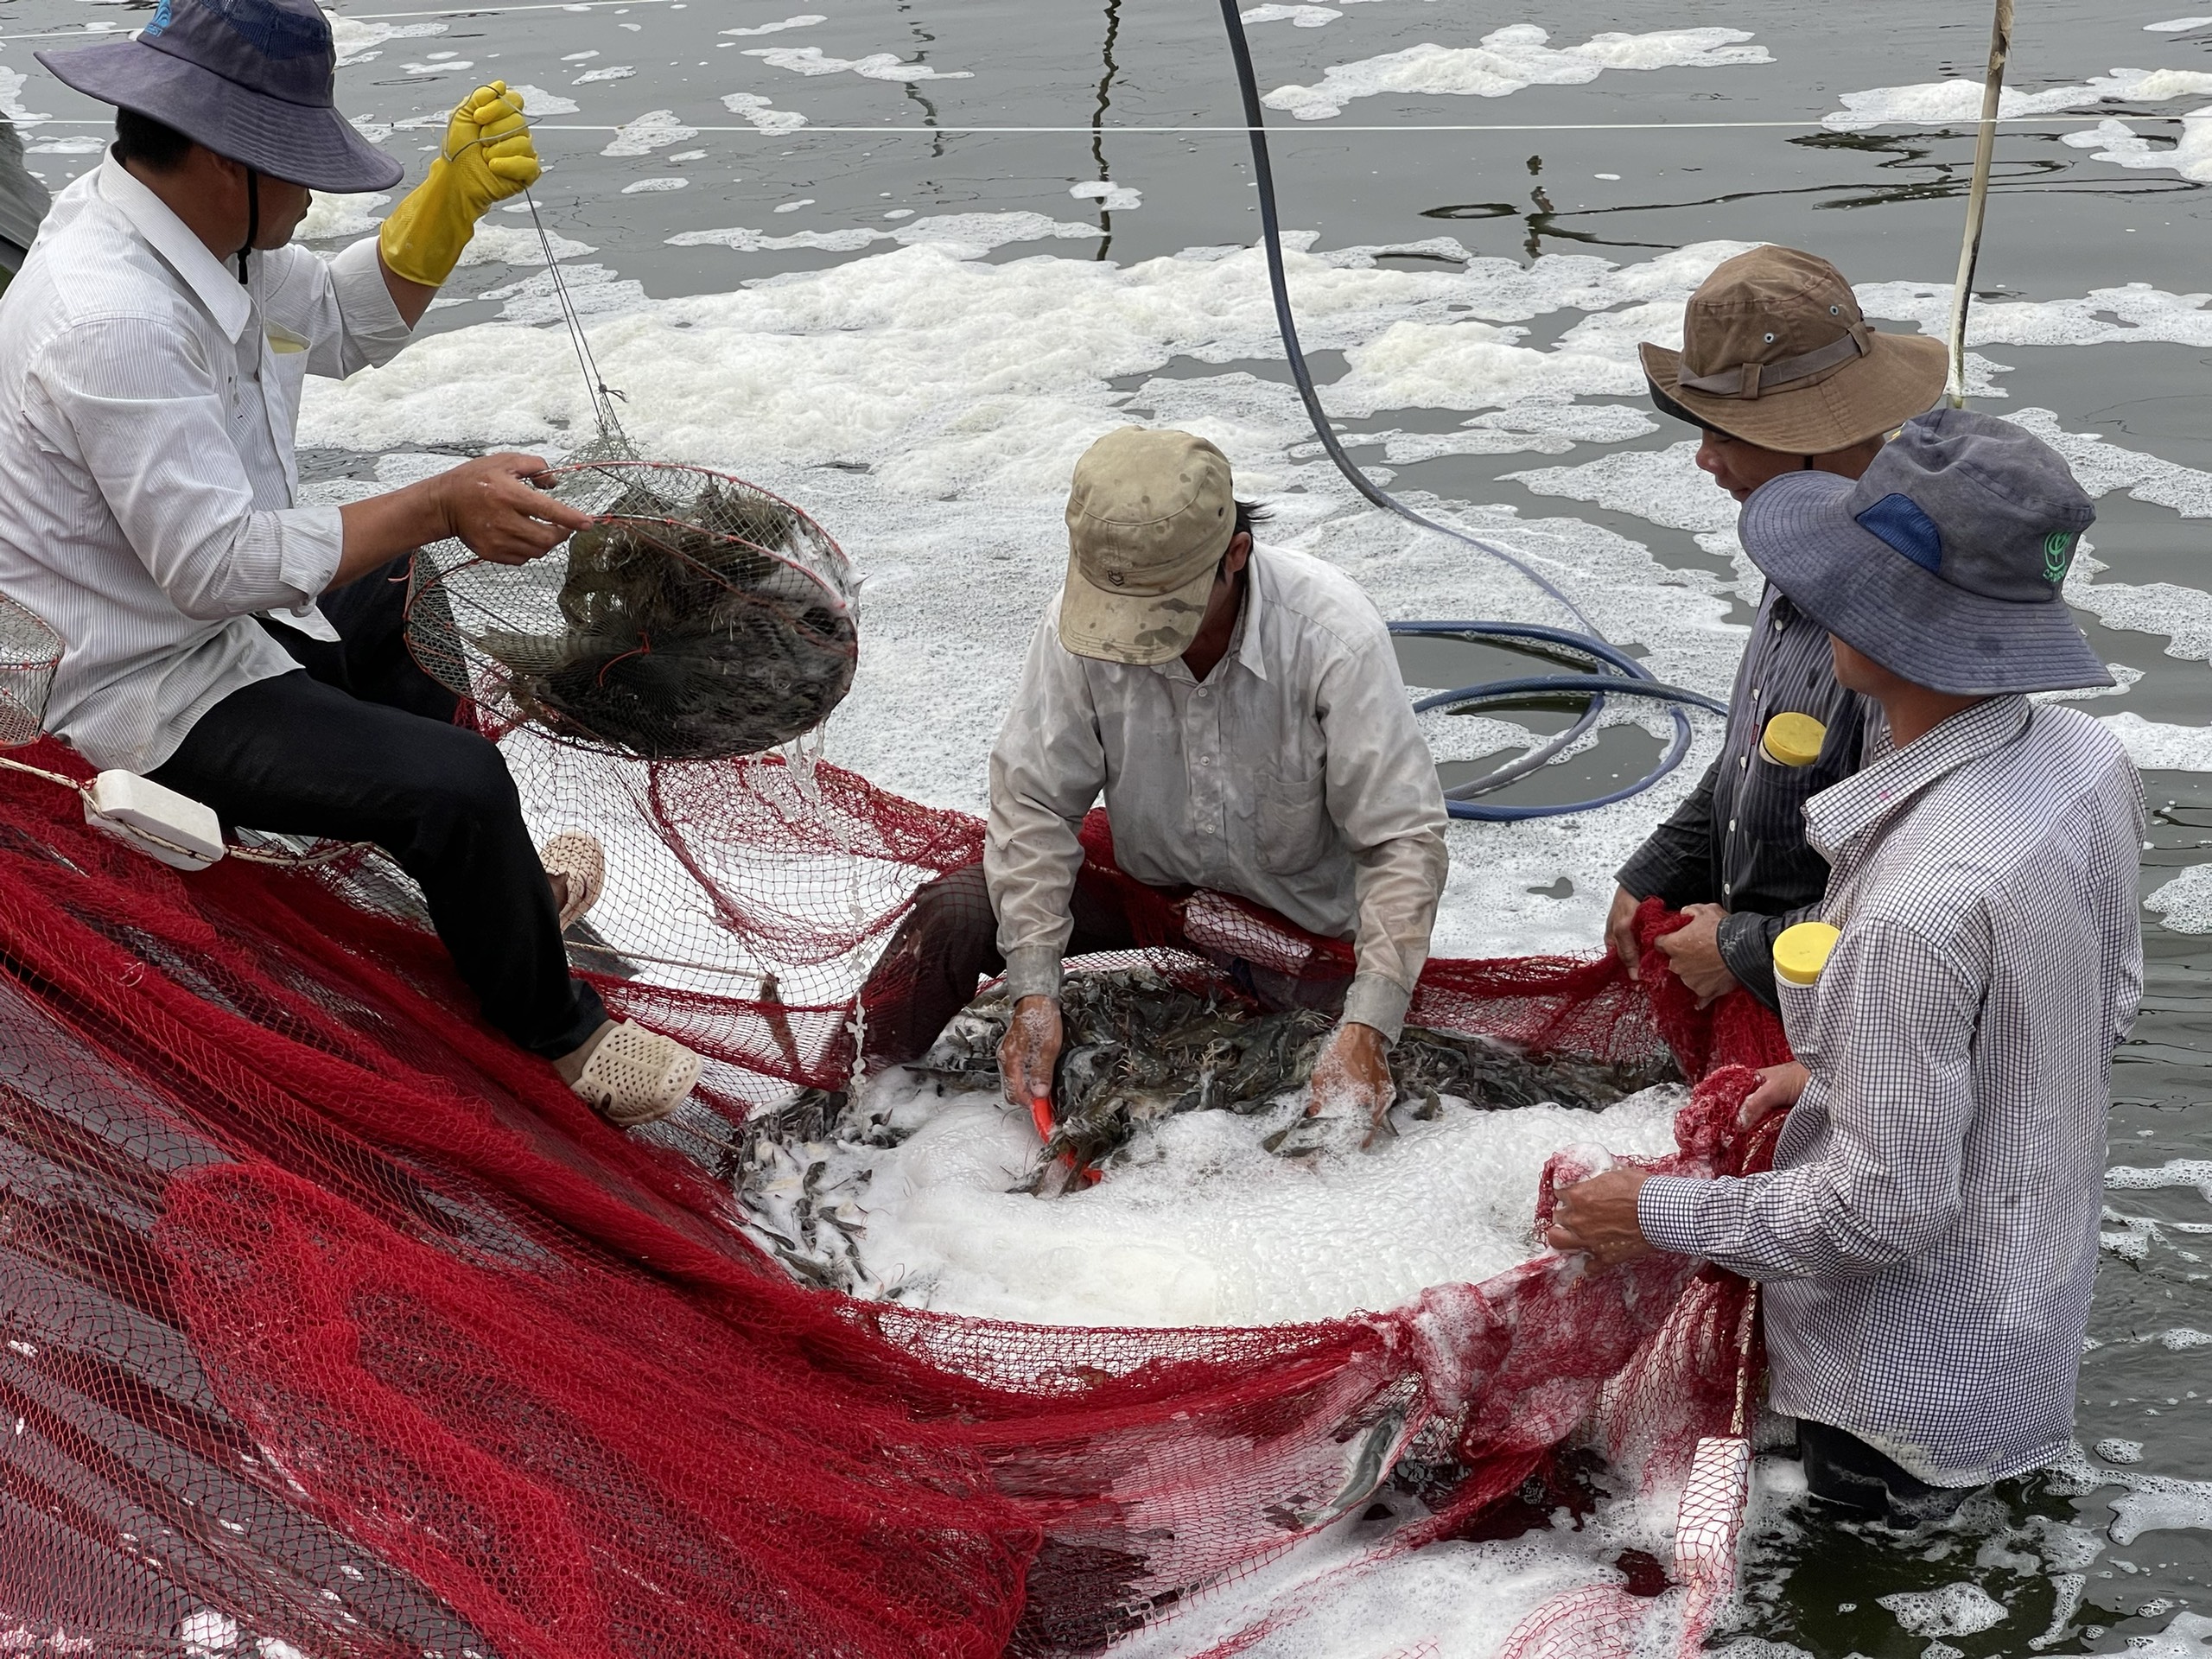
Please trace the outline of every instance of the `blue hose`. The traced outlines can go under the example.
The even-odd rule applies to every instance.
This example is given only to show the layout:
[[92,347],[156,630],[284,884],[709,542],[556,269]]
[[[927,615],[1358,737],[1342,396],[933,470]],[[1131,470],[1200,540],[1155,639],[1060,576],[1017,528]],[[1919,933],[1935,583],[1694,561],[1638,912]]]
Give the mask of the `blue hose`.
[[[1675,770],[1687,754],[1693,734],[1684,705],[1727,713],[1726,705],[1693,691],[1661,684],[1642,664],[1604,639],[1580,607],[1558,586],[1508,550],[1417,512],[1374,483],[1345,453],[1319,396],[1300,346],[1288,292],[1263,109],[1237,0],[1220,0],[1246,117],[1272,297],[1287,360],[1317,439],[1339,472],[1370,504],[1426,529],[1445,535],[1510,567],[1565,610],[1580,631],[1489,621],[1395,623],[1389,626],[1395,634],[1485,638],[1521,648],[1548,645],[1581,654],[1594,664],[1590,672],[1493,682],[1444,693],[1417,704],[1419,712],[1535,695],[1587,694],[1590,701],[1573,726],[1491,774],[1446,791],[1446,809],[1456,818],[1503,822],[1576,814],[1640,794]],[[1472,798],[1501,789],[1548,762],[1596,725],[1608,694],[1642,696],[1668,702],[1675,728],[1672,741],[1649,772],[1622,790],[1588,800],[1550,806],[1482,805]]]

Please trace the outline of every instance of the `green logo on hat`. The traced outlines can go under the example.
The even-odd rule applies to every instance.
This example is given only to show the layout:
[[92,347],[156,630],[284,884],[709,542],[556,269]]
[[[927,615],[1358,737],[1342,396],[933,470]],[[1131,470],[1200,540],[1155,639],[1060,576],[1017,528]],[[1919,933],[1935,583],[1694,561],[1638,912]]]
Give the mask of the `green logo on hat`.
[[2044,544],[2045,558],[2044,575],[2046,580],[2055,585],[2063,584],[2069,571],[2078,532],[2061,531],[2047,536]]

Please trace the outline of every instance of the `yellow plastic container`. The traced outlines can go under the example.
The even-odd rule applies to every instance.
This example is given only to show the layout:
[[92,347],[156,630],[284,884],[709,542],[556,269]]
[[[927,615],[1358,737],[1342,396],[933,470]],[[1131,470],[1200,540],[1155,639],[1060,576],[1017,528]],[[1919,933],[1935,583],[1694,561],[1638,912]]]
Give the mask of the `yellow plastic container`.
[[1822,723],[1807,714],[1786,712],[1776,715],[1765,726],[1760,744],[1767,757],[1778,764],[1794,768],[1808,766],[1818,760],[1825,743],[1827,730]]
[[1773,948],[1774,968],[1778,977],[1791,983],[1807,987],[1817,982],[1840,935],[1838,928],[1822,922],[1805,922],[1789,927],[1777,939]]

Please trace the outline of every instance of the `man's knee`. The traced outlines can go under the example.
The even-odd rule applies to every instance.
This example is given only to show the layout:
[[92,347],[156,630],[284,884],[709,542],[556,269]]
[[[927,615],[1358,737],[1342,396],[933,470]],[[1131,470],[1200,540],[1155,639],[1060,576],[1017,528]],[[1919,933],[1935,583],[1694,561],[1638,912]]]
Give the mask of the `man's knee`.
[[967,954],[995,952],[996,923],[981,864],[964,867],[928,883],[916,892],[912,906],[911,925],[914,933],[944,949]]
[[473,731],[422,718],[417,779],[431,810],[466,823],[520,814],[519,794],[502,756],[495,745]]

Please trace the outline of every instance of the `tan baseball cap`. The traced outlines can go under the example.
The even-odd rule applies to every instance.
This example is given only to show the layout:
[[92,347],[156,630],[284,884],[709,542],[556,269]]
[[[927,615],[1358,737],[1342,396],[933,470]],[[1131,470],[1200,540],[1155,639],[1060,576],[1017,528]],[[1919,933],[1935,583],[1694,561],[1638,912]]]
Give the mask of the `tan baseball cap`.
[[1060,604],[1058,627],[1063,645],[1076,655],[1135,665],[1153,665],[1175,658],[1189,647],[1202,622],[1217,569],[1235,533],[1236,512],[1230,463],[1216,446],[1186,432],[1130,426],[1111,432],[1094,443],[1076,465],[1066,514],[1071,556]]
[[1717,267],[1687,303],[1681,353],[1647,343],[1640,347],[1643,366],[1662,408],[1763,448],[1800,455],[1829,453],[1888,432],[1933,407],[1942,393],[1948,369],[1947,346],[1932,337],[1876,333],[1866,321],[1848,283],[1832,264],[1810,253],[1768,245],[1729,259]]

